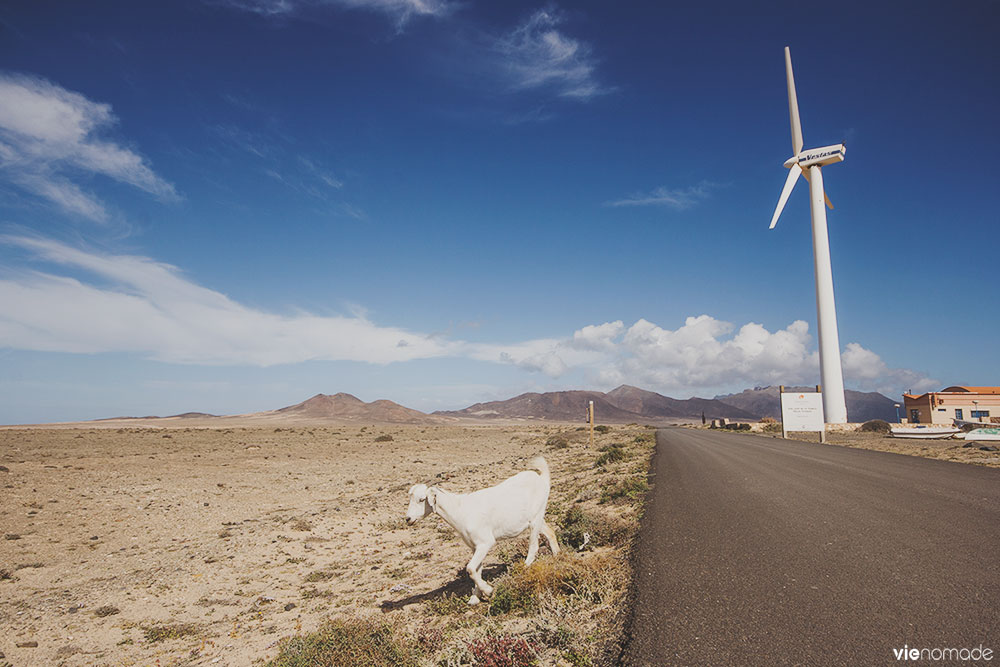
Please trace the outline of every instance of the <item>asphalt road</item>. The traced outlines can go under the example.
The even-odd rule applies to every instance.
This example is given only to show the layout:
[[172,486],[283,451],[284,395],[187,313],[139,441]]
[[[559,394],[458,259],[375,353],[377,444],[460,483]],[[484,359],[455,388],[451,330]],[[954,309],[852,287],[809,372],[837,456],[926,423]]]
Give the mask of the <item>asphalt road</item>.
[[[865,665],[910,664],[896,659],[893,649],[989,648],[994,652],[988,664],[1000,664],[1000,469],[765,437],[670,428],[660,430],[653,464],[654,486],[641,528],[636,567],[636,597],[622,662],[627,665]],[[915,664],[974,664],[970,662],[921,660]]]

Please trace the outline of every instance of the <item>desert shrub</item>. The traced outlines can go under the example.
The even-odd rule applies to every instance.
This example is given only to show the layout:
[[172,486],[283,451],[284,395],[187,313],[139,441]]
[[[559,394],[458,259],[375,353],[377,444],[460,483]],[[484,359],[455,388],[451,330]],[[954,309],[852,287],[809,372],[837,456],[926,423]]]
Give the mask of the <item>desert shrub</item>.
[[729,430],[742,431],[747,431],[751,430],[750,423],[730,423],[724,427]]
[[394,440],[393,435],[380,435],[374,439],[374,442],[390,442]]
[[889,423],[883,420],[877,419],[865,421],[859,429],[864,432],[884,433],[888,433],[891,431],[891,427]]
[[546,445],[552,448],[557,449],[564,449],[569,447],[569,442],[566,437],[559,435],[554,435],[547,438]]
[[335,594],[331,591],[322,591],[314,587],[306,588],[301,589],[301,597],[304,599],[329,598],[335,597]]
[[533,614],[538,610],[540,595],[571,596],[595,603],[600,603],[614,594],[623,570],[622,565],[616,557],[608,553],[585,555],[562,553],[557,556],[542,558],[528,567],[518,564],[514,565],[509,573],[498,581],[490,601],[489,613],[493,615],[510,613]]
[[12,575],[10,571],[4,568],[0,568],[0,580],[8,580],[12,579]]
[[769,416],[765,416],[760,419],[760,422],[764,424],[770,424],[779,423],[777,422],[779,421],[774,418]]
[[514,613],[519,614],[533,614],[537,609],[537,599],[527,587],[523,586],[517,575],[519,571],[523,570],[523,566],[515,566],[517,571],[497,581],[492,595],[489,600],[489,614],[494,615]]
[[649,489],[646,479],[641,477],[632,477],[622,480],[608,482],[602,486],[601,495],[599,501],[602,504],[610,502],[637,502],[642,500]]
[[433,614],[437,615],[446,616],[456,614],[462,614],[470,609],[467,600],[454,594],[448,594],[443,596],[435,598],[431,598],[424,601],[425,608]]
[[585,511],[579,507],[570,507],[559,523],[559,529],[556,534],[562,545],[568,546],[577,551],[582,550],[586,541],[586,548],[591,549],[596,546],[617,546],[622,544],[628,539],[630,532],[630,525],[617,517],[611,517],[601,513]]
[[598,425],[594,427],[594,431],[603,434],[608,432],[612,430],[610,426],[606,425]]
[[782,423],[772,419],[768,422],[761,420],[764,425],[761,432],[768,433],[778,433],[782,432]]
[[602,454],[598,456],[595,462],[595,466],[603,466],[607,464],[624,460],[627,458],[626,452],[620,444],[614,444],[613,445],[607,446],[601,448]]
[[407,647],[407,642],[400,638],[391,626],[380,620],[363,619],[335,619],[328,621],[314,632],[283,639],[279,644],[279,654],[264,667],[337,667],[345,665],[355,665],[361,667],[378,667],[417,666],[416,649]]
[[98,617],[105,617],[121,613],[117,607],[110,605],[105,605],[95,609],[94,614]]
[[144,637],[147,642],[153,643],[169,639],[176,639],[196,634],[199,632],[198,628],[195,624],[187,623],[180,623],[178,624],[153,626],[144,628]]
[[291,529],[295,531],[300,531],[305,532],[312,531],[313,526],[307,521],[303,519],[296,519],[291,525]]
[[468,642],[467,646],[475,665],[482,665],[486,667],[529,667],[539,664],[536,647],[525,638],[512,635],[490,635],[482,639]]

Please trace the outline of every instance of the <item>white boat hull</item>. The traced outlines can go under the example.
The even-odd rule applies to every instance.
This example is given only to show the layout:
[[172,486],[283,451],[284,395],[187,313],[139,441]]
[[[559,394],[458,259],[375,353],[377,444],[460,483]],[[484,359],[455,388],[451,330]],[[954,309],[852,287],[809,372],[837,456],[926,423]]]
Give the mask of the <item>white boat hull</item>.
[[898,438],[921,439],[947,439],[960,432],[959,428],[947,427],[907,427],[905,428],[897,427],[891,429],[891,436]]
[[1000,428],[978,428],[964,434],[964,436],[966,441],[1000,441]]

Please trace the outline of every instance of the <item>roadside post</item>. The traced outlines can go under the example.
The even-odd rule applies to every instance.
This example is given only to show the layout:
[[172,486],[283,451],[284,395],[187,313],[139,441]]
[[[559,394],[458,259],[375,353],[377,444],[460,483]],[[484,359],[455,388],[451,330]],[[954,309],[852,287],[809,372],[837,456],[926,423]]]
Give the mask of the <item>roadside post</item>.
[[590,445],[592,449],[594,445],[594,400],[589,401],[588,414],[588,418],[590,430]]

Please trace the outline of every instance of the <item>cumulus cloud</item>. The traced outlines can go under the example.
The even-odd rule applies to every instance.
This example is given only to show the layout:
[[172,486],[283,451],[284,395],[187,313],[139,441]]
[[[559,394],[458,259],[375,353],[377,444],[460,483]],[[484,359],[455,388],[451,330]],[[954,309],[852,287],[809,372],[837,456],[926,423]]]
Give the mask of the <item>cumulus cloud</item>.
[[588,99],[608,91],[597,82],[595,71],[595,62],[590,45],[570,37],[560,30],[562,19],[556,12],[548,10],[539,10],[510,32],[498,38],[494,45],[511,84],[516,89],[552,89],[558,96],[579,99]]
[[[5,236],[0,241],[28,253],[32,259],[56,267],[48,272],[10,266],[0,278],[0,346],[16,349],[78,353],[126,352],[169,363],[266,366],[320,360],[347,360],[381,364],[442,357],[463,358],[512,366],[551,378],[582,377],[588,385],[609,388],[623,382],[674,395],[721,392],[763,384],[812,384],[819,380],[819,363],[807,322],[798,320],[774,332],[752,321],[740,327],[705,314],[688,318],[673,331],[641,318],[629,327],[620,320],[585,326],[564,337],[548,337],[505,343],[476,343],[374,323],[360,306],[345,315],[323,316],[305,312],[277,313],[249,307],[187,278],[178,268],[141,256],[101,254],[38,237]],[[909,369],[892,369],[875,353],[852,341],[842,353],[845,378],[850,386],[892,394],[908,388],[919,392],[941,383]]]
[[616,201],[606,202],[607,206],[615,207],[636,206],[663,206],[680,210],[688,209],[705,200],[709,196],[714,184],[703,182],[697,185],[679,189],[671,189],[661,186],[648,193],[638,193]]
[[107,220],[108,212],[99,198],[83,189],[73,178],[99,175],[138,188],[164,200],[176,199],[177,194],[173,186],[157,175],[140,155],[100,136],[117,122],[109,105],[91,101],[82,95],[65,89],[43,79],[8,73],[0,73],[0,172],[7,181],[50,202],[66,212],[99,222]]
[[[500,361],[558,378],[574,370],[582,370],[591,382],[608,389],[623,382],[670,394],[712,393],[759,385],[816,383],[819,377],[819,360],[806,322],[798,320],[773,333],[758,323],[748,323],[736,329],[732,324],[706,315],[687,318],[682,326],[671,331],[642,318],[628,328],[620,321],[582,327],[567,338],[530,341],[501,357]],[[921,391],[939,385],[938,381],[911,370],[890,368],[878,355],[856,343],[849,343],[843,354],[843,369],[849,386],[892,394],[908,388]]]
[[913,391],[919,393],[940,388],[942,382],[912,370],[890,368],[876,353],[863,347],[857,343],[849,343],[842,354],[842,365],[845,376],[853,380],[860,388],[883,393],[893,392],[898,393],[900,389]]

